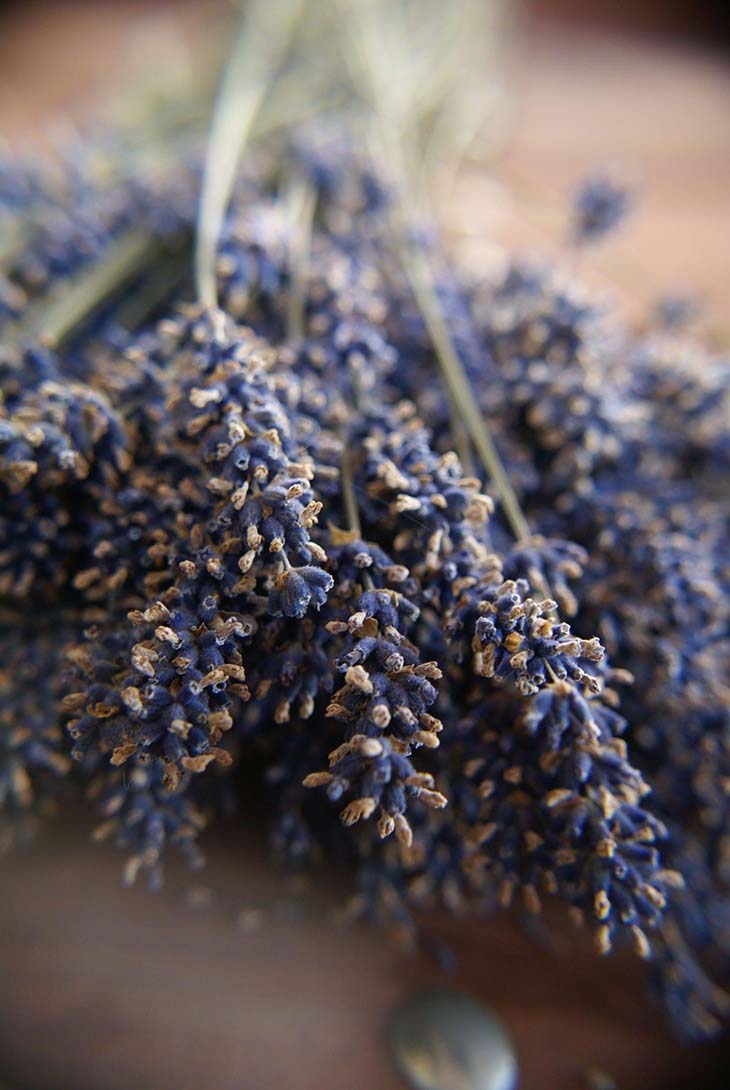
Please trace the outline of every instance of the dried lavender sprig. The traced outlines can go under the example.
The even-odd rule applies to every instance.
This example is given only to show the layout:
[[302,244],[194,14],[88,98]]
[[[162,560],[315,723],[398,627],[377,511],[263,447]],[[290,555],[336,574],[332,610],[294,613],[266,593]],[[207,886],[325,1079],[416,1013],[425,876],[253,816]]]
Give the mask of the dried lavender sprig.
[[60,715],[65,642],[70,636],[67,623],[55,631],[28,632],[22,618],[17,616],[6,621],[2,639],[2,668],[0,672],[0,822],[3,826],[28,812],[39,811],[53,797],[52,784],[55,779],[65,776],[69,769],[69,760],[65,751]]
[[[340,817],[347,826],[379,813],[378,832],[383,839],[395,831],[403,844],[410,845],[412,833],[406,815],[409,796],[438,809],[446,804],[444,796],[434,790],[433,776],[417,772],[410,759],[413,749],[437,747],[441,722],[428,711],[438,695],[433,683],[442,676],[436,662],[421,662],[419,652],[404,634],[418,616],[418,610],[401,591],[383,586],[383,580],[397,579],[402,582],[408,575],[384,554],[359,540],[356,531],[341,535],[341,544],[330,549],[331,560],[338,572],[335,594],[344,575],[348,596],[340,607],[338,618],[327,622],[327,631],[345,639],[334,665],[344,677],[344,686],[333,695],[325,715],[345,722],[345,741],[330,753],[329,771],[311,773],[304,779],[304,787],[324,787],[332,802],[347,794],[352,796]],[[356,611],[350,615],[350,587],[360,587]],[[347,575],[349,565],[354,564],[355,577]],[[361,591],[363,583],[373,588]]]
[[[454,404],[462,417],[470,437],[497,491],[517,541],[524,545],[529,544],[533,536],[500,457],[494,441],[476,405],[472,390],[456,351],[440,306],[427,256],[420,247],[411,243],[401,229],[400,245],[405,268],[415,296],[421,309]],[[546,596],[550,596],[549,587],[541,587]]]
[[[20,368],[13,368],[7,391],[7,405],[0,404],[0,497],[3,503],[0,518],[0,593],[20,600],[43,585],[48,589],[63,586],[69,576],[69,566],[83,549],[85,518],[110,488],[117,486],[130,464],[130,437],[124,423],[102,394],[84,384],[63,382],[53,355],[33,351],[25,353]],[[20,384],[17,395],[12,392],[16,381]]]
[[663,866],[656,844],[667,838],[666,829],[641,802],[649,790],[638,772],[627,762],[625,742],[616,735],[624,728],[620,717],[571,683],[560,681],[548,685],[526,707],[517,730],[502,731],[488,720],[488,703],[472,712],[474,726],[486,722],[479,745],[464,765],[466,777],[474,780],[473,831],[466,834],[475,854],[465,862],[468,868],[494,867],[503,903],[508,903],[517,888],[521,888],[529,911],[540,911],[540,891],[563,896],[579,913],[595,920],[597,950],[605,954],[610,950],[613,937],[625,928],[632,936],[638,955],[651,957],[650,933],[659,928],[668,903],[668,892],[682,886],[681,876]]
[[128,854],[123,875],[125,885],[133,885],[141,871],[146,874],[148,887],[159,890],[163,877],[162,860],[165,849],[172,847],[179,851],[190,868],[199,869],[205,861],[196,840],[205,824],[205,815],[189,797],[189,775],[171,790],[160,764],[133,760],[121,767],[109,766],[94,778],[89,785],[88,797],[95,805],[101,820],[94,830],[93,837],[96,842],[104,842],[111,839]]
[[26,310],[35,323],[41,321],[38,300],[47,294],[56,302],[61,296],[64,285],[104,259],[111,246],[110,261],[129,235],[147,235],[162,242],[173,242],[189,228],[194,207],[195,171],[175,161],[180,174],[156,172],[148,177],[138,177],[123,157],[123,148],[114,148],[114,154],[125,164],[121,177],[111,181],[104,163],[86,162],[78,150],[63,154],[59,178],[52,172],[42,176],[43,196],[33,215],[34,226],[6,262],[3,270],[5,298],[0,319],[10,332],[22,322]]
[[606,175],[595,175],[584,180],[576,192],[574,200],[574,219],[572,237],[579,244],[593,243],[615,229],[628,213],[631,201],[628,190]]
[[587,640],[575,637],[566,622],[558,622],[550,615],[556,603],[535,601],[528,597],[529,587],[525,581],[501,581],[499,570],[492,569],[479,578],[463,581],[463,589],[445,615],[443,624],[448,644],[458,661],[464,661],[472,654],[472,668],[478,676],[508,680],[525,695],[533,694],[552,680],[569,678],[578,685],[596,693],[601,685],[592,672],[592,664],[602,660],[605,651],[596,637]]
[[[492,435],[476,405],[469,380],[456,350],[440,305],[428,256],[419,240],[414,220],[407,210],[418,207],[413,180],[412,156],[408,150],[408,135],[389,107],[388,99],[374,62],[372,43],[361,52],[367,73],[365,91],[371,102],[377,142],[386,161],[395,166],[399,198],[393,209],[393,223],[398,250],[415,298],[420,308],[453,404],[485,468],[495,485],[510,525],[518,542],[528,544],[533,537],[513,487],[504,467]],[[547,598],[551,597],[549,587],[543,585],[541,589]]]
[[230,764],[230,756],[217,744],[233,722],[229,709],[236,699],[248,700],[241,646],[253,632],[254,624],[237,617],[223,618],[212,595],[205,599],[197,609],[180,594],[143,611],[132,612],[130,629],[112,621],[107,630],[73,649],[72,657],[80,687],[63,701],[70,735],[74,741],[72,756],[82,762],[89,752],[106,757],[111,765],[118,766],[137,756],[148,763],[157,762],[163,767],[165,782],[174,790],[184,772],[203,772],[214,760]]

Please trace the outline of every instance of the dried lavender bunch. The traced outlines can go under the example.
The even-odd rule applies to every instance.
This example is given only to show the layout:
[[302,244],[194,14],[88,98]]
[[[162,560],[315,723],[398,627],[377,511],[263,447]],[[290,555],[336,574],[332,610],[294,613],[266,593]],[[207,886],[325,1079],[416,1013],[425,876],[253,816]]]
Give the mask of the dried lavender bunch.
[[[607,302],[557,268],[518,263],[477,283],[462,276],[427,221],[398,217],[408,193],[405,174],[391,177],[358,155],[351,138],[318,142],[307,127],[248,154],[239,182],[216,192],[215,171],[206,170],[203,205],[217,224],[211,261],[198,267],[195,304],[183,268],[176,271],[179,298],[148,299],[138,265],[60,325],[53,353],[37,342],[0,360],[0,587],[8,645],[0,726],[0,802],[14,811],[51,796],[50,784],[73,765],[101,819],[96,837],[115,840],[128,856],[125,878],[161,883],[167,847],[200,864],[199,835],[210,815],[240,790],[236,762],[260,772],[274,846],[300,866],[324,857],[346,860],[366,911],[401,932],[417,928],[417,909],[428,904],[490,912],[519,898],[530,913],[558,895],[576,920],[591,921],[600,953],[628,937],[674,1017],[691,1034],[715,1032],[725,1011],[714,977],[730,974],[727,817],[728,511],[718,472],[727,463],[726,362],[667,328],[630,328]],[[99,272],[134,221],[163,239],[187,229],[196,170],[182,170],[158,183],[117,171],[110,186],[94,174],[93,159],[59,187],[15,163],[0,170],[1,222],[43,207],[42,225],[3,259],[2,315],[20,325],[80,274]],[[606,235],[624,214],[629,197],[605,180],[592,180],[578,194],[570,236],[582,244]],[[68,625],[52,635],[40,623],[18,644],[14,631],[21,599],[37,603],[51,588]],[[280,196],[295,176],[306,189],[309,222],[293,223]],[[478,419],[459,410],[459,382],[464,381]],[[261,88],[247,98],[246,133],[250,136]],[[53,679],[41,694],[33,684],[41,673]]]

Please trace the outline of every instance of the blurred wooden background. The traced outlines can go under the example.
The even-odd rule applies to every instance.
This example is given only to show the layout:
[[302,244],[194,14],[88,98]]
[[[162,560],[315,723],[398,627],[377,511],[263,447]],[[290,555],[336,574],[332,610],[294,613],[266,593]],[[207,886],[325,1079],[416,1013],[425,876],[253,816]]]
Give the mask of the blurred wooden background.
[[[566,201],[573,183],[585,173],[608,165],[620,168],[636,181],[640,200],[627,229],[590,259],[589,267],[643,299],[664,291],[686,290],[708,297],[716,309],[730,310],[730,55],[681,36],[643,34],[632,36],[547,17],[551,9],[575,10],[568,0],[539,0],[517,19],[517,31],[504,62],[511,104],[506,145],[494,172],[505,188],[490,187],[478,171],[463,179],[452,217],[472,248],[495,242],[535,248],[558,247],[563,237]],[[150,3],[78,0],[46,3],[10,4],[0,16],[0,134],[16,139],[42,138],[44,125],[62,113],[88,117],[109,95],[110,86],[121,89],[130,62],[152,27],[170,27],[172,18],[194,44],[199,32],[233,6],[186,0]],[[669,27],[677,23],[672,11],[692,9],[698,27],[702,5],[664,4]],[[584,3],[581,11],[607,15],[609,4]],[[638,4],[644,29],[656,3]]]

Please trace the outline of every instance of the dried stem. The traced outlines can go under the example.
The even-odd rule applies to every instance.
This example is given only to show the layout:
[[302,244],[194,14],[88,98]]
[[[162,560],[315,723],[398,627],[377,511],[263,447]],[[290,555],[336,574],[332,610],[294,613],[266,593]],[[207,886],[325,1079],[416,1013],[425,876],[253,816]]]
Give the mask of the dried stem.
[[[342,454],[340,472],[341,489],[347,523],[350,530],[357,534],[358,538],[362,538],[362,531],[352,472],[351,455],[345,444]],[[373,590],[374,584],[371,575],[367,570],[363,570],[362,577],[363,584],[367,590]]]
[[361,537],[361,526],[357,502],[355,494],[350,454],[345,446],[341,460],[341,481],[343,501],[349,529],[354,531]]
[[219,85],[210,128],[198,216],[195,273],[198,300],[206,306],[217,306],[216,257],[219,240],[239,161],[276,72],[284,56],[304,0],[255,0],[246,8]]
[[19,331],[29,339],[42,341],[54,347],[58,345],[86,318],[114,293],[141,271],[160,248],[160,242],[143,232],[132,232],[113,243],[108,252],[100,261],[84,271],[69,284],[63,284],[56,298],[42,298],[28,309]]
[[304,331],[304,320],[306,300],[308,267],[311,245],[314,215],[316,204],[316,191],[309,181],[302,176],[296,176],[291,183],[288,195],[290,253],[290,287],[287,299],[287,331],[288,339],[295,342],[300,340]]
[[160,306],[167,300],[171,298],[188,274],[189,247],[190,241],[189,236],[186,241],[187,245],[175,253],[166,254],[150,269],[142,282],[133,294],[122,300],[114,310],[114,318],[123,328],[136,329]]
[[[508,522],[517,541],[529,545],[533,536],[486,422],[479,408],[466,372],[457,352],[439,298],[428,254],[416,239],[421,202],[418,184],[418,155],[411,137],[417,129],[416,118],[407,116],[409,111],[390,107],[387,74],[377,59],[372,26],[360,16],[357,39],[350,39],[360,58],[360,67],[353,66],[353,73],[370,108],[373,125],[375,147],[381,159],[391,167],[401,199],[394,210],[393,217],[398,249],[404,269],[424,321],[446,385],[451,406],[455,440],[460,439],[460,446],[468,448],[462,437],[465,430],[498,494]],[[549,588],[542,578],[539,589],[550,598]]]
[[515,537],[520,543],[527,544],[532,540],[532,534],[488,428],[476,401],[472,388],[454,345],[436,290],[427,255],[401,231],[399,245],[405,271],[422,315],[451,397],[475,448],[498,492],[507,518]]
[[13,258],[24,243],[27,232],[27,225],[18,220],[10,223],[4,223],[0,229],[0,263],[4,263]]

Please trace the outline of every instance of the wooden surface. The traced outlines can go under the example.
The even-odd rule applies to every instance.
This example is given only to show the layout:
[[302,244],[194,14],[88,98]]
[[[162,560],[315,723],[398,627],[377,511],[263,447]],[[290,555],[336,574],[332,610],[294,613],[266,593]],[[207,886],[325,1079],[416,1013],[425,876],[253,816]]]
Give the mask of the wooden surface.
[[643,993],[641,966],[631,957],[598,959],[559,924],[557,949],[527,938],[515,921],[505,918],[473,924],[441,919],[426,921],[427,934],[447,942],[457,956],[457,970],[446,978],[429,957],[402,954],[372,928],[343,929],[332,915],[341,895],[325,874],[309,890],[272,868],[254,831],[229,826],[207,840],[211,856],[201,884],[174,868],[160,895],[120,888],[119,857],[106,848],[89,848],[85,815],[72,816],[50,828],[35,846],[3,862],[3,893],[0,902],[0,955],[4,972],[0,1011],[0,1073],[24,1090],[289,1090],[400,1090],[384,1045],[388,1013],[395,1002],[419,987],[447,983],[483,997],[498,1013],[516,1041],[522,1073],[521,1090],[587,1090],[586,1074],[594,1066],[610,1073],[622,1090],[710,1088],[719,1057],[714,1049],[684,1049],[670,1038]]
[[[448,210],[450,220],[479,255],[492,242],[520,247],[556,249],[564,238],[565,206],[571,187],[584,173],[607,166],[618,168],[637,184],[639,200],[627,230],[589,259],[586,268],[623,287],[627,296],[646,298],[665,291],[686,290],[706,296],[718,312],[730,312],[730,59],[692,47],[580,31],[542,21],[524,19],[506,56],[503,75],[510,101],[504,125],[503,153],[495,165],[496,187],[480,169],[467,174]],[[136,81],[180,64],[179,41],[188,42],[192,61],[199,53],[199,28],[216,20],[209,14],[219,6],[190,0],[176,4],[66,0],[62,3],[21,4],[9,10],[0,34],[0,134],[14,140],[42,139],[49,123],[64,113],[77,117],[93,116],[101,102],[120,99],[126,78]],[[163,51],[162,64],[149,59]]]
[[[326,880],[304,893],[268,864],[262,850],[263,831],[232,825],[205,840],[213,859],[202,880],[214,897],[204,909],[205,891],[186,896],[192,881],[175,869],[161,896],[120,889],[118,855],[88,843],[90,819],[71,813],[28,850],[4,860],[0,916],[0,1076],[31,1090],[398,1090],[382,1041],[392,1002],[440,976],[428,958],[400,955],[374,930],[341,931],[330,918],[339,894]],[[589,262],[586,275],[623,286],[628,305],[677,287],[710,296],[719,315],[730,308],[730,75],[726,64],[698,54],[598,37],[557,35],[542,25],[528,28],[507,64],[514,96],[504,153],[492,179],[472,171],[460,182],[451,219],[468,260],[504,244],[557,249],[563,229],[565,194],[578,175],[597,166],[617,164],[639,180],[644,197],[630,230]],[[582,1090],[589,1067],[604,1068],[623,1090],[710,1088],[720,1060],[713,1049],[684,1049],[674,1043],[644,997],[640,967],[631,959],[597,960],[558,928],[564,957],[526,936],[508,919],[468,925],[435,919],[428,928],[451,942],[460,960],[454,984],[473,990],[496,1008],[518,1043],[524,1090]],[[128,51],[144,32],[144,5],[49,4],[42,22],[35,8],[19,6],[0,25],[0,130],[13,139],[41,138],[48,120],[62,108],[84,115],[125,68]],[[235,922],[243,909],[248,928]],[[188,13],[193,24],[203,5]]]
[[713,313],[727,317],[730,310],[730,61],[678,46],[574,32],[562,34],[550,26],[531,26],[507,66],[514,98],[503,154],[495,166],[503,200],[491,199],[483,175],[475,169],[464,181],[455,208],[476,250],[492,237],[511,247],[557,252],[565,239],[566,202],[577,179],[602,168],[614,169],[636,187],[636,203],[629,221],[616,236],[587,255],[581,273],[617,286],[629,307],[667,292],[684,291],[704,298]]

